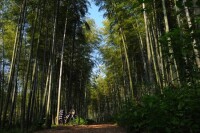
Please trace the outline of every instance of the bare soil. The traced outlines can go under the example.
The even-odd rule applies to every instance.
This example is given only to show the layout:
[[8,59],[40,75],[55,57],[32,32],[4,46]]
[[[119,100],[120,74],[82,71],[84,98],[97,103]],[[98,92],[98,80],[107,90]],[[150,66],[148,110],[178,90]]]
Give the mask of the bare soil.
[[60,126],[56,127],[46,130],[38,131],[34,133],[125,133],[125,130],[123,128],[116,126],[118,125],[110,124],[99,124],[97,125],[89,125],[73,126]]

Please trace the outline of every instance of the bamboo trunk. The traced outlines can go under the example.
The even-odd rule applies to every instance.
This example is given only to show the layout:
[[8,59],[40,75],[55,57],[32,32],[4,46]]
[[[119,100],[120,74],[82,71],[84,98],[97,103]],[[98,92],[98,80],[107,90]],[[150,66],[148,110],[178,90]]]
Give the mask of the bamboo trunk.
[[58,94],[57,109],[57,114],[56,125],[60,124],[58,123],[59,119],[59,115],[60,105],[60,100],[61,94],[60,96],[61,91],[62,79],[63,66],[63,62],[64,58],[63,60],[64,52],[64,50],[65,46],[64,48],[65,44],[66,33],[67,23],[67,18],[66,16],[65,25],[63,37],[62,48],[61,55],[60,68],[59,81]]
[[23,23],[25,18],[26,2],[26,0],[24,0],[22,5],[20,9],[20,15],[18,23],[19,26],[17,28],[15,38],[14,46],[13,50],[12,59],[10,67],[10,71],[8,81],[8,86],[6,100],[4,106],[5,104],[4,108],[3,117],[3,123],[2,127],[4,127],[7,115],[8,108],[11,96],[13,82],[15,70],[15,66],[17,57],[16,53],[17,54],[19,43],[18,44],[20,37],[21,39],[22,34],[22,30],[24,25]]
[[23,133],[26,132],[27,132],[26,117],[25,118],[26,112],[26,102],[27,92],[29,77],[30,70],[31,66],[31,62],[33,55],[33,47],[34,43],[35,35],[36,26],[38,18],[38,9],[37,9],[35,18],[34,23],[33,32],[32,30],[31,45],[30,52],[28,60],[27,68],[25,76],[25,81],[23,91],[22,97],[21,112],[22,112],[21,117],[22,117],[21,120],[21,129]]
[[[169,71],[172,84],[178,83],[177,84],[177,85],[181,85],[180,84],[179,74],[176,61],[174,57],[174,53],[171,43],[171,38],[168,37],[168,44],[169,54],[170,54],[168,59],[169,63],[168,66],[169,64]],[[165,32],[168,33],[169,31],[169,26],[167,14],[165,3],[165,0],[162,0],[162,4],[164,17],[165,27]],[[171,65],[174,64],[174,66]]]
[[50,69],[49,73],[50,71],[49,84],[48,97],[47,102],[46,117],[46,126],[49,127],[51,126],[51,118],[50,113],[51,105],[50,103],[52,87],[53,70],[54,58],[55,47],[56,33],[57,25],[58,17],[58,13],[60,4],[60,0],[56,0],[56,6],[55,13],[54,17],[55,17],[54,21],[53,34],[52,44],[51,51],[50,62],[49,60],[50,64]]
[[131,95],[131,99],[134,99],[134,95],[133,88],[132,78],[130,66],[129,59],[127,51],[127,46],[125,42],[124,34],[123,33],[122,28],[120,28],[120,32],[123,46],[124,48],[124,52],[126,60],[128,72],[129,82],[131,94],[129,95]]
[[155,74],[156,79],[158,86],[162,87],[161,86],[161,80],[160,82],[161,78],[159,72],[157,61],[156,56],[157,54],[155,49],[153,45],[154,43],[154,46],[156,42],[152,40],[155,40],[153,39],[155,37],[152,30],[154,29],[149,29],[149,37],[152,36],[153,38],[150,38],[150,50],[151,48],[150,52],[151,50],[151,55],[153,63]]
[[[197,48],[197,42],[195,38],[193,38],[192,46],[193,48],[195,59],[197,67],[200,69],[200,56],[199,52]],[[188,7],[184,4],[185,11],[188,25],[189,29],[191,29],[193,25],[192,22],[189,11]],[[191,33],[192,34],[195,32],[192,30]],[[187,1],[185,0],[184,0],[185,2]]]
[[[139,39],[140,45],[139,44],[142,59],[144,72],[144,78],[145,82],[150,82],[148,80],[147,65],[145,57],[144,48],[144,43],[141,35],[141,31],[140,33],[139,29],[137,35]],[[139,26],[137,18],[135,19],[136,23],[136,28],[139,28]],[[134,25],[132,24],[133,29],[134,27]]]
[[15,79],[14,88],[12,96],[12,101],[11,99],[12,103],[11,110],[9,120],[9,127],[12,128],[13,120],[13,115],[15,110],[16,102],[18,91],[17,79],[17,75],[16,74]]
[[1,85],[0,90],[1,88],[0,93],[1,96],[0,101],[0,107],[1,105],[0,110],[0,127],[2,125],[1,121],[2,123],[2,117],[1,117],[3,112],[3,108],[4,94],[4,89],[5,91],[4,86],[4,73],[5,69],[3,68],[5,68],[4,57],[4,30],[2,26],[2,65],[0,64],[2,67],[2,72],[0,72],[1,73],[0,77],[1,75],[0,81],[1,79]]
[[145,3],[142,4],[143,8],[143,17],[144,15],[145,28],[146,40],[147,54],[148,60],[147,65],[148,63],[148,73],[149,77],[148,75],[149,79],[149,82],[152,83],[153,83],[153,79],[152,66],[152,59],[151,55],[150,46],[149,36],[148,33],[149,35],[148,26],[147,20],[148,22],[148,20],[145,7]]

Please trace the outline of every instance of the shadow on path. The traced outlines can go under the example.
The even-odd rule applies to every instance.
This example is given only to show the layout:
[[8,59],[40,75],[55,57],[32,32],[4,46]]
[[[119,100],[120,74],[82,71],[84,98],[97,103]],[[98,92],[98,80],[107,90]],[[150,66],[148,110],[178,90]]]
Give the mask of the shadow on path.
[[124,131],[123,128],[117,126],[112,124],[100,124],[96,125],[90,125],[74,126],[61,126],[46,130],[44,130],[36,132],[34,133],[125,133],[125,129]]

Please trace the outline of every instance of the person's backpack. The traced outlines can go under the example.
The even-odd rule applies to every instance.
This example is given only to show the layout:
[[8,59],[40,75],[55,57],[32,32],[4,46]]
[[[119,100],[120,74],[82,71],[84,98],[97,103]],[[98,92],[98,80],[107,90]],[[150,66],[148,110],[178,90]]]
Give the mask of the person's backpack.
[[64,115],[64,110],[61,109],[59,113],[59,117],[58,120],[59,124],[64,124],[64,117],[65,113]]

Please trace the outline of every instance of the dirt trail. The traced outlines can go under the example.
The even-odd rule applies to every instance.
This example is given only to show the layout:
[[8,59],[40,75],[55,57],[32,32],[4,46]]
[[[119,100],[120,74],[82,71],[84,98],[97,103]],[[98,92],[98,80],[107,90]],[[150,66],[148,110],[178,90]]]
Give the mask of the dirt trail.
[[44,130],[36,132],[34,133],[125,133],[125,130],[115,125],[111,124],[100,124],[96,125],[91,125],[75,126],[61,126],[46,130]]

